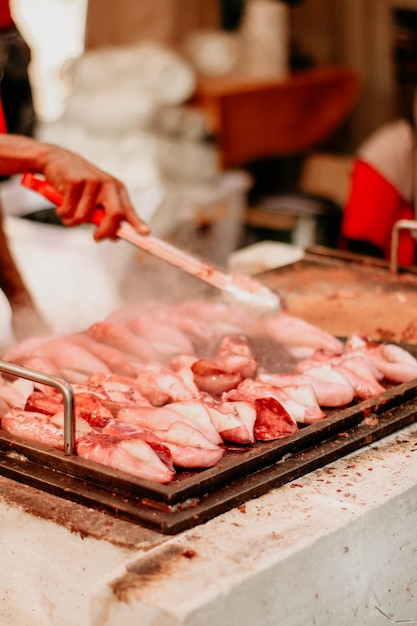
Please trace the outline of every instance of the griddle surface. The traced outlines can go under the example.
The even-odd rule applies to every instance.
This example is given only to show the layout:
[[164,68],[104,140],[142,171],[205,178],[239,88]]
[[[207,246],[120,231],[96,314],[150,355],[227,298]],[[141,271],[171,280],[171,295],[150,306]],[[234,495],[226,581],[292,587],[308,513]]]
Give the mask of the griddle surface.
[[280,293],[286,303],[290,313],[303,319],[336,336],[344,337],[356,332],[375,340],[413,344],[417,343],[417,276],[415,267],[392,276],[386,262],[357,255],[345,254],[325,248],[314,247],[308,251],[303,261],[262,274],[262,281]]

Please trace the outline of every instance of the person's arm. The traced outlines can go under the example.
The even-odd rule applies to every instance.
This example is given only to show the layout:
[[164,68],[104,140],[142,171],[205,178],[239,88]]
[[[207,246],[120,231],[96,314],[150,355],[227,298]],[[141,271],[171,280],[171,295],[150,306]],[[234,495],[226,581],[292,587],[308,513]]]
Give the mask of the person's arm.
[[123,183],[79,155],[61,147],[41,142],[25,136],[0,134],[0,175],[7,176],[19,174],[28,171],[42,174],[48,181],[63,197],[63,205],[57,208],[57,212],[65,225],[72,226],[88,221],[98,204],[104,208],[105,217],[94,233],[94,238],[98,241],[106,238],[115,239],[117,230],[121,221],[128,221],[140,234],[149,234],[149,228],[140,218],[132,205],[126,188]]
[[[12,176],[29,171],[43,175],[46,179],[63,197],[63,205],[55,209],[65,225],[71,226],[88,221],[98,204],[105,210],[105,217],[94,233],[94,238],[98,241],[105,238],[115,239],[118,226],[122,220],[128,221],[140,234],[149,234],[149,229],[136,213],[131,203],[125,186],[109,174],[101,170],[79,155],[58,146],[45,143],[24,136],[0,134],[0,176]],[[12,315],[12,328],[17,340],[32,335],[49,333],[49,329],[39,312],[13,258],[4,229],[2,213],[0,205],[0,288],[8,299]]]
[[48,334],[50,330],[47,324],[38,311],[29,290],[24,281],[17,267],[9,247],[8,239],[4,231],[4,223],[1,205],[0,206],[0,288],[5,295],[10,305],[11,311],[11,322],[13,333],[17,339],[22,339],[32,334]]

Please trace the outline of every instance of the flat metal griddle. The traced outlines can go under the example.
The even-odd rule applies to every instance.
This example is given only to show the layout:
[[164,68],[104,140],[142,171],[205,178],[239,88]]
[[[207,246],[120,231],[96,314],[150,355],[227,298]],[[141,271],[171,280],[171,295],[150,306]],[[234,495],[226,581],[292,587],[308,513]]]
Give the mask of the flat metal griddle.
[[[0,429],[0,475],[72,501],[167,534],[174,534],[196,526],[214,517],[374,442],[416,421],[417,417],[417,379],[389,389],[371,399],[340,410],[334,410],[321,422],[300,428],[295,434],[276,441],[258,443],[250,447],[229,446],[223,458],[214,468],[192,472],[178,471],[176,479],[168,485],[160,485],[136,478],[72,455],[12,436]],[[372,287],[382,294],[383,302],[388,303],[388,295],[398,289],[407,291],[411,308],[406,317],[417,314],[413,299],[417,297],[417,279],[411,272],[407,277],[388,277],[385,264],[357,257],[352,259],[321,250],[316,254],[308,255],[304,261],[268,274],[266,278],[291,304],[289,312],[293,313],[299,300],[306,305],[302,317],[308,320],[308,314],[315,316],[311,304],[311,296],[318,297],[323,312],[327,312],[329,324],[336,320],[341,326],[349,327],[347,310],[331,308],[338,299],[322,296],[332,290],[332,276],[338,289],[346,287],[340,283],[340,271],[346,271],[347,282],[367,294]],[[385,305],[384,310],[393,320],[398,319],[398,312]],[[412,343],[403,346],[411,352],[416,354],[417,346]],[[305,280],[307,274],[316,278],[311,283]],[[341,299],[352,308],[352,299]],[[356,330],[353,326],[340,336]],[[380,309],[380,302],[375,302],[375,307]]]
[[211,469],[194,472],[179,472],[175,481],[167,485],[154,484],[60,451],[11,436],[0,429],[0,474],[6,477],[75,502],[109,513],[119,518],[137,523],[165,534],[174,534],[193,527],[284,484],[390,434],[416,421],[417,415],[417,380],[390,389],[372,399],[340,411],[335,411],[321,422],[301,428],[297,433],[280,440],[259,443],[249,448],[229,447],[222,461]]
[[308,249],[303,260],[262,274],[262,279],[269,287],[278,291],[288,307],[290,313],[303,319],[336,336],[347,336],[358,331],[374,340],[413,344],[417,343],[417,267],[401,268],[398,273],[391,273],[387,261],[361,255],[346,253],[320,246],[315,246]]

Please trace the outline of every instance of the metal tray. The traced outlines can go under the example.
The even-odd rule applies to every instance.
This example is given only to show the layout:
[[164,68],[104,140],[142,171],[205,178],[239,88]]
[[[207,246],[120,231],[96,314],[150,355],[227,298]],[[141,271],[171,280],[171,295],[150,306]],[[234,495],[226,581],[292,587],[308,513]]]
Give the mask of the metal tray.
[[[296,433],[279,440],[257,443],[251,446],[227,446],[223,459],[212,468],[193,472],[178,471],[175,480],[167,485],[155,484],[83,459],[71,453],[72,446],[68,444],[63,452],[11,436],[0,429],[0,474],[20,482],[166,534],[175,534],[203,523],[214,517],[374,442],[417,421],[417,379],[395,386],[372,398],[342,409],[334,410],[321,422],[300,428]],[[298,302],[303,311],[302,318],[317,324],[316,314],[322,315],[320,326],[338,336],[347,336],[350,321],[354,330],[358,321],[356,304],[351,298],[338,300],[332,297],[333,291],[341,287],[340,268],[344,271],[345,289],[357,289],[357,299],[365,297],[375,306],[366,322],[373,322],[379,312],[384,314],[383,324],[397,323],[397,337],[381,335],[380,328],[375,328],[374,338],[396,340],[413,354],[417,353],[414,337],[407,325],[414,315],[417,296],[417,272],[410,271],[392,277],[385,262],[317,247],[307,254],[305,260],[265,275],[265,281],[291,301],[291,313]],[[398,294],[407,299],[404,314],[404,328],[398,325],[401,320],[397,306],[390,306],[390,298]],[[336,321],[344,333],[325,326]],[[318,307],[312,306],[312,297],[317,298]],[[378,296],[386,303],[382,308]],[[312,280],[306,280],[306,272]]]
[[0,429],[0,475],[75,502],[107,512],[119,518],[132,521],[165,534],[174,534],[193,527],[284,484],[386,436],[416,421],[417,411],[417,380],[391,388],[371,399],[335,412],[322,421],[302,428],[293,435],[269,443],[262,442],[249,447],[228,447],[222,461],[212,468],[195,472],[178,472],[177,478],[167,486],[148,482],[63,452],[11,436]]

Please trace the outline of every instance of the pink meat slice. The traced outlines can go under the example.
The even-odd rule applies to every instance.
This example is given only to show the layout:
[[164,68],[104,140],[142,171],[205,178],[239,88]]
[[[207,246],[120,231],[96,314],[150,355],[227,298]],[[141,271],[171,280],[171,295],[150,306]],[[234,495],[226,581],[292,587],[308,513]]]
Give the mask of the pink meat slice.
[[3,353],[2,359],[9,362],[17,363],[23,359],[33,356],[33,355],[40,347],[56,338],[52,334],[40,337],[30,337],[11,346]]
[[256,417],[254,427],[254,436],[255,440],[274,440],[291,434],[298,429],[298,424],[294,416],[287,406],[293,408],[293,402],[291,398],[288,402],[288,395],[285,399],[285,404],[281,400],[279,390],[268,387],[249,379],[245,379],[242,384],[238,389],[226,394],[226,399],[233,401],[241,401],[253,404],[256,413]]
[[48,416],[42,413],[13,408],[3,415],[1,422],[2,429],[11,434],[55,448],[63,450],[64,446],[64,436],[63,429],[57,426],[50,421]]
[[173,309],[175,313],[202,320],[209,324],[212,330],[214,336],[223,336],[228,334],[245,333],[250,326],[250,319],[241,309],[219,302],[204,300],[189,300],[176,305]]
[[224,453],[224,449],[212,443],[201,433],[184,422],[174,422],[165,430],[160,430],[156,429],[152,431],[129,424],[125,424],[116,421],[106,426],[103,432],[109,434],[123,438],[131,436],[137,436],[142,438],[149,443],[157,441],[167,446],[171,453],[174,466],[182,468],[193,469],[207,468],[215,465],[222,457]]
[[146,338],[160,355],[170,355],[182,353],[188,353],[193,354],[194,350],[193,344],[189,337],[183,332],[174,326],[170,326],[154,318],[138,317],[128,323],[126,327],[137,336]]
[[170,483],[175,476],[175,471],[163,462],[159,456],[149,444],[139,438],[120,439],[120,438],[91,432],[82,436],[77,443],[77,453],[81,457],[118,470],[129,473],[137,477],[158,483]]
[[172,424],[166,431],[155,431],[155,434],[170,448],[173,459],[175,465],[184,468],[205,468],[214,466],[223,456],[225,450],[218,445],[214,444],[201,432],[195,428],[184,422],[178,421]]
[[86,374],[91,374],[97,372],[110,372],[110,368],[100,359],[98,358],[88,350],[71,342],[71,340],[63,338],[54,340],[44,344],[38,348],[35,354],[49,359],[61,370],[72,370]]
[[0,397],[10,408],[14,408],[14,407],[23,409],[25,405],[26,401],[26,396],[18,390],[11,384],[4,382],[0,382]]
[[318,403],[313,387],[307,384],[297,385],[285,387],[285,392],[298,403],[305,407],[305,412],[303,416],[298,419],[299,423],[306,424],[312,424],[324,419],[328,416],[321,408]]
[[[62,372],[52,360],[35,354],[31,355],[26,355],[15,359],[13,362],[18,365],[32,369],[39,372],[58,377],[62,377]],[[16,376],[4,373],[1,375],[8,380],[15,380]],[[40,383],[33,383],[39,388],[47,388],[51,389],[51,387]]]
[[156,313],[156,318],[163,323],[168,324],[172,327],[176,327],[183,332],[195,343],[199,345],[208,345],[213,339],[213,331],[210,325],[207,321],[197,317],[189,315],[186,315],[173,309],[160,311],[158,309]]
[[133,355],[140,361],[145,362],[157,359],[157,352],[149,342],[142,338],[136,336],[126,327],[120,324],[103,321],[94,324],[87,329],[86,334],[95,340],[114,347],[125,353]]
[[74,394],[75,410],[76,417],[79,417],[83,419],[93,428],[103,428],[109,421],[113,419],[113,415],[110,409],[105,404],[105,403],[92,393],[83,392]]
[[254,430],[255,439],[259,441],[269,441],[285,437],[290,435],[297,431],[298,427],[292,418],[282,405],[276,399],[269,397],[255,399],[256,416],[257,414]]
[[[130,378],[114,374],[98,374],[90,377],[86,382],[90,391],[97,390],[104,399],[107,399],[108,405],[117,408],[115,405],[143,406],[152,406],[147,397],[141,391],[138,385]],[[164,403],[168,400],[168,396],[164,394]]]
[[386,379],[396,383],[408,382],[417,377],[417,359],[410,353],[400,346],[393,344],[380,344],[373,342],[358,334],[352,334],[346,343],[345,350],[348,353],[353,353],[362,354]]
[[141,363],[136,363],[133,356],[124,352],[113,346],[95,340],[84,332],[73,336],[73,342],[87,349],[104,362],[110,369],[112,373],[129,377],[133,379],[140,370]]
[[236,391],[226,395],[226,399],[237,400],[249,400],[253,401],[259,398],[269,397],[273,398],[282,405],[295,422],[302,422],[305,417],[306,411],[306,407],[299,403],[286,393],[283,389],[262,383],[259,380],[245,379],[239,386]]
[[207,410],[198,412],[190,410],[189,407],[183,407],[182,413],[180,407],[181,403],[177,403],[175,411],[172,404],[164,407],[156,407],[148,408],[122,407],[119,411],[117,417],[118,421],[139,426],[151,430],[166,430],[175,422],[182,421],[194,428],[198,430],[204,435],[213,443],[217,445],[222,442],[220,435],[217,432],[211,420]]
[[262,335],[270,338],[280,344],[289,347],[299,347],[306,348],[312,354],[316,349],[321,349],[334,355],[343,353],[343,345],[341,341],[329,333],[297,317],[291,315],[282,311],[274,316],[266,316],[257,320],[256,332]]
[[254,436],[253,431],[256,415],[255,411],[247,404],[247,412],[251,410],[252,418],[250,421],[242,419],[242,406],[237,406],[238,403],[217,401],[208,394],[202,394],[202,401],[209,413],[212,421],[223,441],[241,444],[249,444],[254,442]]
[[63,398],[61,394],[55,390],[54,394],[46,393],[40,390],[36,390],[28,396],[24,407],[26,411],[31,411],[44,414],[49,416],[54,415],[57,411],[62,409],[63,405]]
[[318,402],[321,407],[339,407],[348,405],[354,399],[355,393],[353,387],[345,378],[338,374],[337,379],[328,375],[328,367],[322,372],[322,376],[318,376],[319,369],[306,370],[302,373],[278,374],[263,373],[258,375],[257,379],[264,383],[274,385],[284,389],[288,386],[303,385],[310,385],[313,389]]
[[180,402],[174,402],[169,404],[169,409],[177,414],[184,421],[198,430],[208,438],[213,444],[220,444],[222,440],[214,425],[208,410],[204,403],[198,400],[192,400],[194,401]]
[[340,373],[351,384],[355,391],[356,396],[360,399],[363,400],[371,398],[384,391],[384,387],[377,381],[371,382],[357,373],[354,368],[350,367],[350,365],[347,361],[339,365],[333,365],[334,369]]
[[156,362],[152,362],[144,365],[142,370],[134,380],[142,392],[155,406],[161,405],[158,397],[161,393],[165,394],[168,399],[172,401],[188,401],[195,397],[194,391],[186,386],[180,376],[161,364]]
[[258,367],[258,360],[253,353],[248,338],[244,335],[226,335],[221,341],[216,353],[214,360],[225,370],[231,372],[240,373],[243,378],[254,378]]
[[232,389],[236,388],[243,379],[241,373],[228,371],[216,362],[206,359],[200,359],[192,364],[191,369],[194,379],[196,385],[200,391],[208,393],[215,397],[219,397],[224,393]]

